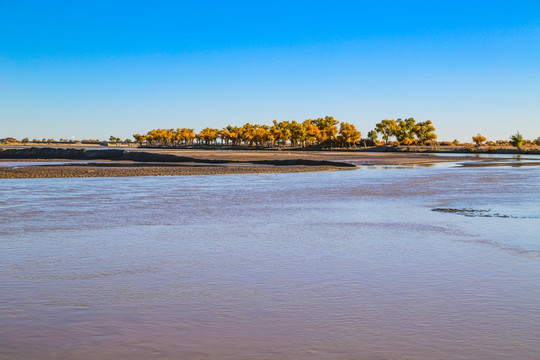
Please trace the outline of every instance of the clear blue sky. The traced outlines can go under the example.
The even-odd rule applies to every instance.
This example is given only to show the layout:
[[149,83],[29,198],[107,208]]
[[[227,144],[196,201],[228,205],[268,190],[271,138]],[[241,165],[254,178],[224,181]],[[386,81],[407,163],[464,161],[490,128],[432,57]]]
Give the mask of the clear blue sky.
[[468,140],[479,131],[489,139],[506,139],[518,130],[527,138],[540,137],[540,1],[316,1],[89,1],[49,1],[0,0],[0,137],[61,138],[108,138],[111,134],[123,138],[155,128],[191,127],[199,130],[206,126],[220,128],[229,124],[269,123],[273,120],[296,120],[331,115],[339,120],[353,123],[365,134],[384,118],[414,117],[419,121],[430,119],[435,123],[440,140]]

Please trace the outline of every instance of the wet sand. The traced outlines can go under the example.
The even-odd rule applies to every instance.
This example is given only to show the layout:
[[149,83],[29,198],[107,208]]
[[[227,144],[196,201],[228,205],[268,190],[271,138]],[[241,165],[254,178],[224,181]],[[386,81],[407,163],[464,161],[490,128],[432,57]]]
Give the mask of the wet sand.
[[[421,165],[445,162],[475,161],[464,166],[495,166],[514,165],[502,162],[500,158],[492,158],[476,159],[469,156],[449,156],[420,153],[365,153],[341,151],[337,152],[291,151],[262,151],[182,150],[141,149],[119,150],[102,150],[88,151],[77,149],[34,148],[15,152],[0,152],[0,157],[9,162],[32,161],[35,165],[0,167],[0,178],[39,178],[161,176],[209,175],[259,173],[281,173],[331,171],[354,169],[360,166],[393,165],[399,166],[408,165]],[[66,165],[57,164],[51,165],[38,165],[40,161],[66,162]],[[540,163],[531,162],[525,165],[539,165]],[[73,160],[89,162],[74,163]]]
[[115,177],[146,176],[175,176],[198,175],[221,175],[230,174],[271,173],[281,173],[304,172],[345,170],[345,168],[326,166],[294,166],[274,167],[268,166],[264,167],[260,166],[184,166],[179,165],[173,167],[153,166],[85,166],[69,166],[33,166],[18,168],[0,168],[0,178],[52,178]]

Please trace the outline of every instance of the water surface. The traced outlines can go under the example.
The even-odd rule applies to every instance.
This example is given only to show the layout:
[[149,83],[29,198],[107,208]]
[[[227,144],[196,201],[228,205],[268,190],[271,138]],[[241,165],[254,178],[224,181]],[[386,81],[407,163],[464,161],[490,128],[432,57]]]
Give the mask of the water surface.
[[[540,359],[540,168],[459,168],[433,167],[364,170],[318,173],[170,177],[0,180],[0,359],[490,359]],[[437,208],[486,210],[481,214],[503,214],[509,217],[468,216],[431,210]]]

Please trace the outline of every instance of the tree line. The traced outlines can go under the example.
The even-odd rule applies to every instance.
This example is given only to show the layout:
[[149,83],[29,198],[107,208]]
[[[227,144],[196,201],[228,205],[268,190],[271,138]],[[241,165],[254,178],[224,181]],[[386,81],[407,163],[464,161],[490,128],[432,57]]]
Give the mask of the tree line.
[[[273,147],[291,146],[298,147],[317,146],[329,148],[334,147],[353,147],[361,144],[365,146],[388,145],[412,145],[471,146],[471,144],[460,144],[457,140],[437,142],[437,137],[434,126],[431,120],[419,122],[412,118],[385,119],[376,124],[374,129],[368,132],[366,138],[362,138],[362,133],[356,129],[355,125],[345,122],[340,122],[330,115],[323,118],[307,119],[302,122],[292,121],[280,121],[274,120],[271,125],[263,125],[247,123],[241,126],[235,126],[229,125],[221,129],[207,127],[199,132],[188,128],[166,129],[153,129],[144,134],[134,134],[133,137],[140,146],[159,147],[177,147],[193,145],[218,145]],[[132,144],[132,140],[112,136],[106,141],[89,139],[83,140],[62,139],[58,141],[53,139],[33,139],[25,138],[20,141],[11,137],[0,139],[0,144],[32,143],[93,144]],[[494,148],[498,146],[514,146],[520,148],[526,145],[535,145],[540,146],[540,137],[534,140],[525,140],[518,131],[507,140],[488,141],[481,133],[471,138],[477,147],[487,145]]]
[[[288,145],[302,147],[318,145],[328,147],[352,147],[360,144],[362,133],[356,129],[355,125],[345,122],[340,122],[332,116],[325,116],[324,118],[308,119],[302,122],[292,121],[273,121],[272,125],[263,125],[247,123],[241,126],[235,126],[229,125],[220,130],[208,127],[197,133],[192,129],[185,128],[169,129],[153,129],[144,134],[133,134],[134,140],[142,146],[161,147],[174,147],[192,145],[210,145],[214,144],[231,145],[240,145],[264,147],[284,146]],[[395,120],[386,119],[376,124],[376,128],[368,133],[367,139],[363,139],[364,145],[381,145],[378,139],[379,133],[387,145],[393,136],[399,144],[407,145],[416,144],[424,145],[436,139],[435,128],[430,120],[417,123],[414,118],[400,119]]]
[[511,146],[516,147],[520,149],[525,145],[535,145],[540,146],[540,136],[533,140],[524,139],[522,135],[518,130],[516,133],[510,136],[509,140],[487,141],[486,137],[485,137],[479,133],[477,135],[472,137],[472,140],[476,145],[478,147],[485,145],[492,147],[497,146]]
[[400,145],[424,145],[429,142],[437,139],[437,135],[435,133],[435,128],[431,120],[417,123],[414,118],[408,118],[404,119],[398,118],[397,120],[391,119],[385,119],[375,125],[375,129],[368,133],[368,137],[374,141],[378,140],[378,134],[380,134],[385,144],[389,143],[393,136]]
[[320,145],[345,147],[352,147],[361,140],[361,132],[352,124],[335,120],[331,115],[323,118],[309,119],[302,122],[292,121],[273,121],[272,125],[263,125],[247,123],[241,126],[235,126],[229,125],[220,130],[208,127],[197,133],[192,129],[185,128],[169,129],[153,129],[144,134],[133,134],[135,141],[141,145],[173,147],[198,144],[209,145],[216,144],[229,145],[242,145],[264,147],[283,146],[287,145],[303,147],[313,145]]

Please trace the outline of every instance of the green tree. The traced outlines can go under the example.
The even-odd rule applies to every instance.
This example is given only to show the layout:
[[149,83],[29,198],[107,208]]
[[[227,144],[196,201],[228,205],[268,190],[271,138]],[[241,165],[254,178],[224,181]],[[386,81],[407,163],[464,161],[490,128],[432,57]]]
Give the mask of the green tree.
[[375,130],[376,132],[381,134],[383,140],[387,145],[389,142],[389,140],[391,136],[395,136],[396,132],[398,131],[399,127],[396,121],[397,120],[389,119],[385,119],[380,122],[376,124]]
[[523,139],[522,135],[518,132],[510,137],[510,144],[513,146],[518,148],[520,150],[523,144]]
[[431,120],[426,120],[428,121],[416,123],[415,130],[414,128],[417,137],[423,145],[428,141],[436,140],[437,139],[437,135],[435,133],[435,128],[433,125]]
[[400,118],[396,120],[397,126],[394,132],[396,139],[402,144],[406,145],[410,145],[414,141],[416,134],[416,122],[414,118],[408,118],[403,120]]
[[370,130],[367,135],[368,139],[372,140],[375,143],[375,145],[378,139],[378,134],[376,130]]
[[109,142],[115,143],[115,145],[116,145],[123,140],[120,139],[122,138],[116,137],[111,135],[109,139]]

